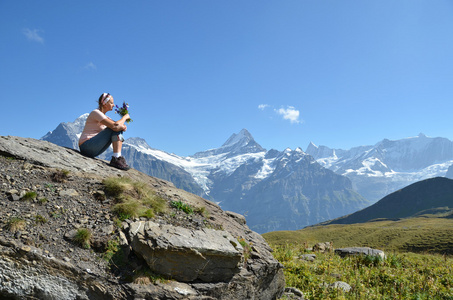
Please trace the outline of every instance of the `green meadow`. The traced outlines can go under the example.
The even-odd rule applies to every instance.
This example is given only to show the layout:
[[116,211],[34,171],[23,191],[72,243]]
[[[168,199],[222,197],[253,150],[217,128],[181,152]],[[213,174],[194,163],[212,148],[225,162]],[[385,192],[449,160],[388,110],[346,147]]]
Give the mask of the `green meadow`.
[[[295,231],[281,231],[262,234],[274,250],[274,255],[284,266],[285,279],[288,287],[295,287],[304,293],[305,299],[453,299],[453,225],[453,219],[431,216],[394,220],[375,220],[371,222],[345,225],[314,226]],[[315,252],[316,258],[313,262],[302,259],[302,255],[312,253],[310,249],[316,242],[333,242],[334,248],[351,247],[356,246],[369,247],[385,251],[386,259],[367,256],[359,256],[342,258],[331,252],[321,253]],[[328,287],[336,281],[347,282],[351,287],[350,291]]]

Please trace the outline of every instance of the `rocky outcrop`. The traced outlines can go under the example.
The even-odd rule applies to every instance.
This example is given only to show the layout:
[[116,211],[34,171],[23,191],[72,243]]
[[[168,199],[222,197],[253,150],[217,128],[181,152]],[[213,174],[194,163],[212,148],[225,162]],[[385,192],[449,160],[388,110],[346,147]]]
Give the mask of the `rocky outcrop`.
[[[223,211],[218,205],[197,196],[176,188],[169,182],[146,175],[136,170],[122,171],[109,167],[106,161],[83,157],[76,151],[44,141],[18,137],[0,136],[0,232],[0,298],[25,299],[277,299],[282,295],[285,283],[281,264],[273,258],[270,247],[261,236],[248,228],[243,217],[237,214]],[[159,214],[152,219],[138,218],[125,221],[119,228],[112,215],[113,200],[102,192],[102,180],[111,176],[129,178],[144,183],[169,202],[181,200],[195,207],[204,207],[207,217],[191,216],[181,216],[175,211]],[[124,266],[109,264],[108,260],[103,260],[108,241],[119,240],[127,262]],[[88,249],[75,245],[70,238],[78,228],[89,228],[93,234],[92,248]],[[168,278],[139,283],[128,278],[148,267],[155,273]],[[59,183],[51,181],[52,174],[59,170],[66,170],[70,174],[67,182]],[[23,219],[22,228],[11,230],[12,218]]]
[[166,225],[162,225],[149,221],[139,221],[131,224],[129,230],[129,237],[132,242],[132,248],[145,259],[150,268],[157,273],[162,274],[183,282],[193,282],[197,280],[204,282],[212,282],[227,281],[231,279],[235,273],[239,272],[239,263],[243,255],[243,249],[238,241],[229,232],[222,230],[207,229],[199,230],[192,230],[181,227]]

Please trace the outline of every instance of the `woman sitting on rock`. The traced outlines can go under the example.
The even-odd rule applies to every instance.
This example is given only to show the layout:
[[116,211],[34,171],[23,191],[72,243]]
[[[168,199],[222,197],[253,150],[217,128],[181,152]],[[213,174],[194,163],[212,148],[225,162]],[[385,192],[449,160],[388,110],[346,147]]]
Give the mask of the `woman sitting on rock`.
[[124,140],[122,133],[128,129],[124,123],[130,118],[129,114],[124,115],[119,121],[114,121],[105,115],[107,112],[112,110],[114,106],[114,98],[108,93],[103,93],[99,98],[98,102],[99,108],[92,111],[89,115],[79,141],[80,152],[84,155],[92,158],[102,154],[112,143],[113,149],[113,154],[110,165],[119,169],[126,170],[130,168],[121,154],[122,144]]

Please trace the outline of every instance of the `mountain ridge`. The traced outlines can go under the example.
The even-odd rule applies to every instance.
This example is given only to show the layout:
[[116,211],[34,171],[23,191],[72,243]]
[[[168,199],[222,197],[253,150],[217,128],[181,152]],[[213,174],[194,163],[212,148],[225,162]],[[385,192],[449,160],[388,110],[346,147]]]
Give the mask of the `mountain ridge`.
[[431,138],[421,133],[417,136],[398,140],[385,139],[371,146],[362,146],[354,147],[348,150],[334,149],[324,146],[317,146],[310,142],[307,148],[307,153],[311,154],[321,165],[351,179],[356,190],[367,199],[375,202],[387,195],[412,183],[425,179],[446,175],[448,169],[453,163],[453,142],[445,138]]

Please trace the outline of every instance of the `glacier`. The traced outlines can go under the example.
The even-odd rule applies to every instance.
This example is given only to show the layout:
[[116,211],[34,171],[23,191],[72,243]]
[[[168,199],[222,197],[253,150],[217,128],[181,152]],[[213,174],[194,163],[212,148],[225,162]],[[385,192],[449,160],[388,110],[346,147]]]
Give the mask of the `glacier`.
[[356,190],[366,198],[374,202],[391,193],[415,182],[434,177],[444,177],[448,169],[453,163],[453,142],[445,138],[433,138],[420,133],[419,135],[398,140],[391,140],[385,139],[371,146],[362,146],[351,148],[350,150],[334,149],[324,146],[320,146],[310,143],[306,151],[316,159],[323,166],[351,179]]

